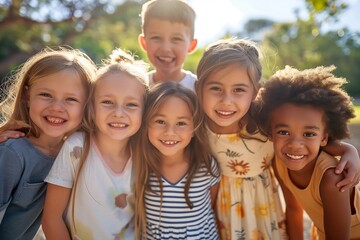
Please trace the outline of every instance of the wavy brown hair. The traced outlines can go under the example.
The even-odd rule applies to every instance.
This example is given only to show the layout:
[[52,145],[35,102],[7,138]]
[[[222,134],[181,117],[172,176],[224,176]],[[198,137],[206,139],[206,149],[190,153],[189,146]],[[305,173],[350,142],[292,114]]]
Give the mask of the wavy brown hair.
[[154,86],[150,91],[145,105],[145,109],[142,126],[139,137],[137,140],[135,155],[135,167],[136,185],[135,192],[136,200],[135,223],[135,231],[137,235],[137,239],[143,239],[146,234],[146,212],[144,199],[145,193],[153,191],[150,185],[150,177],[155,176],[159,182],[162,191],[161,170],[161,153],[153,146],[149,140],[148,135],[149,121],[155,116],[159,109],[166,101],[170,97],[174,96],[179,98],[186,102],[193,116],[194,130],[192,139],[187,148],[190,153],[188,174],[184,191],[184,197],[190,209],[193,205],[188,197],[189,189],[193,176],[198,172],[200,168],[205,166],[208,174],[215,175],[211,169],[211,161],[209,145],[207,139],[206,129],[203,123],[204,115],[200,108],[196,96],[193,91],[175,82],[164,82]]

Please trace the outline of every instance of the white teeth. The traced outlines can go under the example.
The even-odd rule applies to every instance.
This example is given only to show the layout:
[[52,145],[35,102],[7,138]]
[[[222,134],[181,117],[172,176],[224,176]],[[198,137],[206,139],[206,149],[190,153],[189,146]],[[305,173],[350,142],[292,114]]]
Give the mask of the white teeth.
[[113,127],[119,128],[123,128],[127,126],[126,124],[120,123],[110,123],[109,125]]
[[169,57],[159,57],[160,60],[166,62],[172,62],[173,58]]
[[301,159],[305,156],[303,155],[298,155],[286,154],[287,156],[293,159],[297,159],[295,160]]
[[218,111],[216,112],[222,115],[226,115],[225,116],[231,115],[235,113],[235,111],[230,111],[232,112],[226,111]]
[[52,123],[59,124],[65,122],[65,120],[59,118],[51,117],[46,117],[47,120]]
[[167,140],[169,141],[161,140],[162,143],[169,145],[173,145],[177,143],[179,142],[177,141],[173,141]]

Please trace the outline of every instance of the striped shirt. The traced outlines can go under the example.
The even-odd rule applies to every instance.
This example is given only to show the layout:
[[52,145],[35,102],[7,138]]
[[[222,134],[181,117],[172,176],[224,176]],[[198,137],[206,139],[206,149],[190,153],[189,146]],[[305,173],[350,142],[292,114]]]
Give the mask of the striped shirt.
[[[207,173],[204,166],[194,176],[189,189],[189,198],[194,207],[190,210],[185,199],[184,192],[187,174],[176,183],[171,183],[162,177],[163,189],[163,197],[161,205],[160,190],[160,185],[155,176],[150,177],[150,184],[154,192],[146,192],[145,196],[145,200],[147,224],[147,239],[218,239],[218,235],[216,223],[211,203],[210,188],[219,182],[220,178]],[[219,172],[213,158],[212,167],[212,172],[217,173]]]

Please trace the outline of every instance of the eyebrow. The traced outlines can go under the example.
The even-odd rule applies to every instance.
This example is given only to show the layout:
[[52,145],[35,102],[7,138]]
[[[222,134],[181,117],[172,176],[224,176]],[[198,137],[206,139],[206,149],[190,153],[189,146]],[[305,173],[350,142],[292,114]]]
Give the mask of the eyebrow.
[[[205,84],[207,85],[212,85],[210,84],[220,85],[224,85],[223,83],[216,81],[210,81]],[[240,83],[242,84],[235,84],[231,86],[240,87],[245,87],[249,88],[250,86],[246,84]]]
[[[320,128],[314,125],[308,125],[304,127],[306,128],[304,129],[311,130],[320,130]],[[276,124],[274,127],[275,129],[279,128],[288,127],[288,126],[287,124],[279,123],[280,124]]]
[[[181,120],[182,119],[192,120],[192,117],[180,116],[176,117],[176,118]],[[154,117],[166,117],[166,115],[162,114],[155,114]]]

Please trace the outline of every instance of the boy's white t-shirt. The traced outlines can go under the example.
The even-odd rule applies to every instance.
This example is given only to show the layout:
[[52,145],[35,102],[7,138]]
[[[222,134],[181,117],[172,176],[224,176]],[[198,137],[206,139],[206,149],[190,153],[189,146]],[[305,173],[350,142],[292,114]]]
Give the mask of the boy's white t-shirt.
[[[185,75],[185,76],[179,83],[184,86],[194,91],[195,93],[195,83],[197,79],[197,76],[192,73],[192,72],[184,70],[181,71],[186,74]],[[149,81],[149,85],[152,86],[155,84],[153,78],[155,71],[153,70],[148,73]]]
[[[88,156],[81,171],[76,190],[75,198],[76,200],[73,208],[73,190],[66,212],[66,222],[67,226],[71,231],[72,238],[83,239],[112,239],[116,238],[123,239],[134,239],[134,231],[132,223],[132,219],[134,215],[133,203],[129,203],[128,200],[133,198],[131,187],[132,161],[130,158],[121,174],[115,173],[106,165],[101,156],[94,143],[92,142]],[[79,158],[75,152],[79,150],[83,145],[84,140],[82,133],[75,133],[66,140],[50,172],[45,181],[52,184],[72,189],[79,163]],[[75,230],[73,224],[72,209],[74,210]]]

